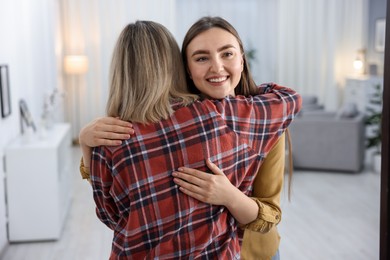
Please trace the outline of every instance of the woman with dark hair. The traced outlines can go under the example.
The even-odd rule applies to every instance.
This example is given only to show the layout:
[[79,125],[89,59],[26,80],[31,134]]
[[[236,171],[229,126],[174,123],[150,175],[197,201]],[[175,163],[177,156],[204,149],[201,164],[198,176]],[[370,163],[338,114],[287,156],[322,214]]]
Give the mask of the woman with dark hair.
[[[182,45],[182,55],[187,71],[186,77],[188,85],[192,93],[196,93],[208,98],[219,99],[224,97],[227,92],[218,91],[210,80],[213,76],[218,78],[220,85],[224,78],[219,76],[226,76],[225,89],[234,89],[234,94],[247,96],[256,95],[257,87],[250,72],[242,41],[234,27],[222,17],[203,17],[193,24],[185,35]],[[245,226],[241,255],[243,259],[279,259],[279,249],[280,238],[276,226],[281,219],[280,197],[283,187],[285,164],[285,133],[280,140],[266,157],[254,181],[252,199],[259,205],[258,218]],[[243,65],[238,84],[233,83],[229,85],[229,81],[234,77],[234,73],[230,73],[234,64],[230,64],[231,54],[231,44],[234,40],[238,43],[238,47],[243,59]],[[205,197],[206,191],[199,190],[195,197],[204,201],[213,204],[221,199],[216,196],[212,199]],[[218,67],[214,68],[220,59],[224,66],[220,73]],[[289,176],[289,193],[291,184],[292,167],[290,163]],[[220,191],[224,188],[216,189],[215,195],[224,196]],[[199,172],[194,171],[191,173],[199,176]],[[182,184],[188,186],[188,179]],[[291,162],[291,147],[289,147],[290,160]]]

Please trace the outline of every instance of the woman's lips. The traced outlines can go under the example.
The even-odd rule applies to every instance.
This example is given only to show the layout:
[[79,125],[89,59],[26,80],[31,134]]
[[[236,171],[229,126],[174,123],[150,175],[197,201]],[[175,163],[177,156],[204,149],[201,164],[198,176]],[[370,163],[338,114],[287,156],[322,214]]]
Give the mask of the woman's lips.
[[220,83],[226,80],[227,80],[228,77],[226,76],[223,76],[219,77],[215,77],[207,79],[208,82],[213,83]]

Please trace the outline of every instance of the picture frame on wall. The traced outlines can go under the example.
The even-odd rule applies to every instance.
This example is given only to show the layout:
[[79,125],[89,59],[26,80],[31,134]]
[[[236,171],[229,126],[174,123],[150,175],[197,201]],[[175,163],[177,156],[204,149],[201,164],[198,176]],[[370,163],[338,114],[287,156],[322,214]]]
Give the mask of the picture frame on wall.
[[0,91],[1,109],[1,113],[3,119],[11,114],[11,107],[10,92],[9,79],[9,75],[8,66],[6,65],[1,65],[0,63]]
[[385,46],[385,42],[386,20],[383,18],[376,20],[375,29],[375,50],[379,52],[384,52]]

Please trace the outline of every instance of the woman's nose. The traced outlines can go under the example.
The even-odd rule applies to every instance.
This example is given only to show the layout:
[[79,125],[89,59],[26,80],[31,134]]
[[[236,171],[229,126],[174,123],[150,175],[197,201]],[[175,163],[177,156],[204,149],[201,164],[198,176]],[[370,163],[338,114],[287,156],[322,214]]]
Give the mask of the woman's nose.
[[223,63],[221,59],[217,58],[211,60],[211,64],[210,71],[213,72],[219,72],[223,70]]

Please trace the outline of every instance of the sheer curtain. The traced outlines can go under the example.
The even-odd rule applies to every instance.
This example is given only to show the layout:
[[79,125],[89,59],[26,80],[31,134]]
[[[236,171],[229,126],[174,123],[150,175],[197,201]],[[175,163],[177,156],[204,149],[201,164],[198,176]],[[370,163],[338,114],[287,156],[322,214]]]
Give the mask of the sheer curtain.
[[[171,29],[175,23],[175,0],[166,1],[148,0],[143,1],[131,0],[117,0],[113,1],[99,0],[82,1],[74,0],[61,0],[62,19],[64,39],[63,55],[78,54],[82,54],[87,56],[89,60],[89,71],[84,75],[80,76],[80,82],[78,91],[80,107],[79,115],[81,127],[97,117],[104,116],[105,114],[106,101],[108,96],[109,82],[108,75],[112,52],[116,41],[120,33],[124,26],[139,19],[144,19],[153,20],[161,23]],[[65,90],[70,89],[72,82],[66,82]],[[67,114],[73,113],[71,107],[67,107]]]
[[229,0],[171,0],[167,1],[151,0],[142,1],[132,0],[118,0],[114,1],[98,0],[83,1],[73,0],[61,0],[64,38],[63,54],[86,54],[89,59],[89,70],[83,78],[83,85],[80,91],[80,117],[82,126],[96,117],[105,115],[105,106],[108,93],[108,73],[112,51],[119,33],[125,25],[138,19],[154,20],[163,24],[173,33],[180,46],[186,32],[193,22],[205,15],[220,16],[228,20],[238,31],[243,41],[246,50],[255,50],[256,59],[252,63],[251,68],[257,83],[267,82],[271,81],[293,87],[303,94],[316,94],[328,109],[336,109],[341,101],[341,90],[345,76],[352,73],[352,62],[357,50],[365,47],[366,40],[368,0],[245,0],[241,1]]
[[303,94],[312,94],[317,95],[326,108],[332,110],[336,110],[342,101],[342,89],[345,77],[353,72],[352,63],[358,50],[366,47],[367,37],[368,11],[368,0],[297,0],[293,1],[285,0],[279,0],[278,16],[279,15],[278,73],[277,82],[293,87]]

